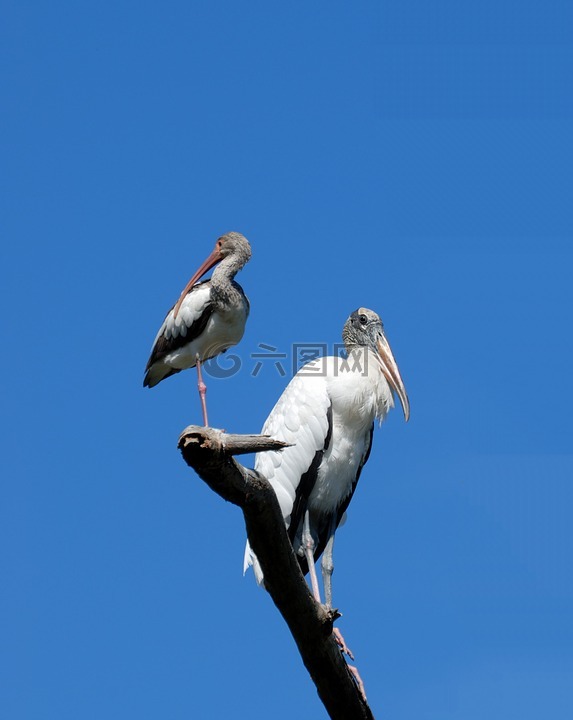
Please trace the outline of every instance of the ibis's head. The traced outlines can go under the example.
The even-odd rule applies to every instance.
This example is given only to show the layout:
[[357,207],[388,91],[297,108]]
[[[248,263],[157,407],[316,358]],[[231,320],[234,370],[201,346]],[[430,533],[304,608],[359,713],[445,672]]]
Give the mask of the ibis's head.
[[406,421],[410,418],[410,407],[408,397],[396,362],[389,344],[385,336],[383,323],[378,315],[373,311],[366,308],[359,308],[351,314],[344,326],[343,333],[343,340],[348,351],[358,347],[366,347],[370,348],[379,362],[383,373],[390,387],[399,397]]
[[241,233],[235,232],[229,232],[222,236],[217,240],[213,254],[218,253],[221,259],[231,255],[235,255],[240,262],[240,267],[244,266],[251,256],[251,247],[249,242]]
[[183,290],[177,303],[174,309],[174,318],[176,317],[180,306],[187,294],[196,283],[212,268],[225,258],[232,257],[233,261],[229,269],[232,275],[233,275],[247,263],[251,256],[251,247],[247,239],[241,234],[237,232],[230,232],[220,237],[219,237],[212,252],[196,271]]

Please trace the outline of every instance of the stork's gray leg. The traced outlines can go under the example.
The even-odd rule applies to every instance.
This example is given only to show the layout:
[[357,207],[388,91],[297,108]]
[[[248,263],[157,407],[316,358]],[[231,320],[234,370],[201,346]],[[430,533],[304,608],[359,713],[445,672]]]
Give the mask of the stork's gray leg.
[[207,389],[202,377],[201,366],[201,361],[198,353],[196,356],[196,364],[198,376],[198,389],[200,397],[203,415],[204,425],[207,428],[209,424],[208,421],[206,403],[206,391]]
[[332,588],[333,558],[333,549],[335,529],[336,529],[334,522],[331,525],[329,537],[322,556],[321,566],[323,581],[325,596],[325,602],[328,609],[332,609]]
[[[328,609],[332,609],[332,575],[334,567],[333,564],[333,548],[336,525],[334,517],[329,530],[329,537],[323,553],[321,565],[325,595],[325,601]],[[352,659],[354,659],[352,651],[348,648],[342,635],[338,628],[333,628],[333,634],[342,652],[346,654]]]
[[319,604],[321,601],[315,565],[314,555],[315,543],[310,531],[309,511],[306,510],[303,521],[302,536],[301,540],[308,566],[311,580],[311,584],[314,598]]

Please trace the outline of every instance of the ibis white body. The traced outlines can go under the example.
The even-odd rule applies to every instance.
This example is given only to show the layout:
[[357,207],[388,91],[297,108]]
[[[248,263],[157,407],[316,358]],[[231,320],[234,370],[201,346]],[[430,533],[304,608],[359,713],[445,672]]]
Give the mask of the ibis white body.
[[[251,257],[251,246],[241,233],[231,232],[218,239],[212,252],[194,274],[180,295],[179,299],[167,314],[156,336],[146,368],[143,386],[153,387],[167,377],[183,370],[197,366],[199,377],[198,386],[203,410],[204,424],[208,425],[205,397],[205,387],[200,376],[200,364],[239,343],[244,333],[246,321],[249,313],[249,302],[241,287],[233,278]],[[217,264],[210,280],[198,283],[199,279]]]
[[148,384],[151,388],[166,377],[182,370],[195,367],[197,358],[204,361],[214,357],[240,342],[243,336],[249,312],[249,303],[238,283],[233,283],[238,293],[237,302],[217,305],[213,304],[211,280],[193,286],[181,303],[176,317],[174,319],[174,307],[169,311],[155,339],[153,347],[155,351],[162,349],[163,353],[157,352],[157,357],[148,368]]

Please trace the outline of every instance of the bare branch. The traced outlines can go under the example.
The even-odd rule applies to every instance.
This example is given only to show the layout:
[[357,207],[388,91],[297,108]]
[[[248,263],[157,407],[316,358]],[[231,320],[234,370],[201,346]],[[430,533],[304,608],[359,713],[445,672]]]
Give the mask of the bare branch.
[[185,460],[209,486],[215,492],[226,500],[239,506],[243,511],[250,544],[260,563],[265,577],[265,586],[289,627],[305,665],[317,689],[319,696],[332,720],[374,720],[371,710],[361,694],[332,634],[332,625],[338,614],[315,601],[304,579],[290,542],[275,492],[265,478],[235,461],[232,455],[280,449],[286,445],[266,436],[252,435],[228,435],[217,429],[189,425],[181,434],[178,445]]

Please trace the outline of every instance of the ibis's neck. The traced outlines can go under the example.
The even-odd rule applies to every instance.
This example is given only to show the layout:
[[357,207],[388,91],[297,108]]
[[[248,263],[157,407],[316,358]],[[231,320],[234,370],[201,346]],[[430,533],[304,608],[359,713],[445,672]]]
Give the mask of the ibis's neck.
[[233,280],[238,271],[244,266],[245,262],[240,258],[235,255],[229,255],[220,262],[212,273],[211,282],[211,296],[214,303],[221,307],[239,302],[241,298],[241,294]]

